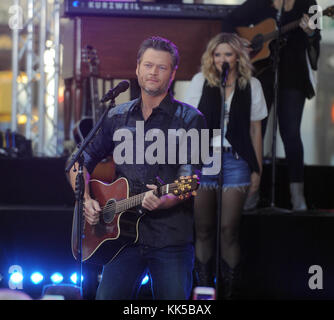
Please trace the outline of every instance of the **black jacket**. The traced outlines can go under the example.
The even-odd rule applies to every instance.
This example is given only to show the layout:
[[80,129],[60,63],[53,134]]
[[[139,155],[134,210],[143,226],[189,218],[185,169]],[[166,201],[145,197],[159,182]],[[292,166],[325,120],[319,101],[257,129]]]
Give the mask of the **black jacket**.
[[[240,89],[237,80],[235,91],[232,99],[229,118],[226,135],[226,138],[232,146],[233,150],[237,152],[248,164],[252,172],[254,171],[259,172],[259,168],[255,152],[250,135],[251,100],[251,87],[249,83],[245,89]],[[202,95],[199,104],[198,108],[204,115],[207,121],[207,125],[210,130],[211,138],[212,136],[212,129],[220,129],[220,121],[222,105],[221,104],[222,97],[221,96],[220,88],[216,87],[210,87],[205,80],[203,87]]]

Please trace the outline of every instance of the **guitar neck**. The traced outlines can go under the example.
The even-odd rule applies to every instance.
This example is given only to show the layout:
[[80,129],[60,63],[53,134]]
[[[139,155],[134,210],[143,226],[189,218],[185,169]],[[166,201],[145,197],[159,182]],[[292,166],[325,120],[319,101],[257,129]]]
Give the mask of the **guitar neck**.
[[[118,201],[116,203],[115,213],[119,213],[130,209],[141,204],[146,192],[142,192],[144,193],[138,194],[129,198]],[[172,187],[173,184],[166,184],[168,185],[161,186],[160,189],[161,195],[163,195],[167,194]]]
[[[298,27],[299,27],[300,23],[302,19],[298,19],[298,20],[293,21],[283,26],[282,25],[281,32],[283,34],[289,31]],[[276,39],[278,38],[278,30],[276,30],[272,32],[265,35],[264,35],[263,39],[265,43],[266,42],[269,40]],[[334,14],[334,6],[329,6],[331,7],[327,7],[322,13],[322,16],[327,16],[333,18]]]
[[[299,26],[301,19],[300,19],[289,23],[283,26],[282,26],[281,30],[281,34],[287,33],[287,32],[296,28],[299,27]],[[272,32],[265,35],[264,35],[263,39],[265,43],[266,42],[273,39],[277,39],[279,34],[278,30],[276,30]]]
[[91,75],[90,78],[91,99],[92,107],[92,112],[93,124],[94,126],[96,122],[99,117],[98,110],[99,105],[98,98],[97,79],[95,76]]

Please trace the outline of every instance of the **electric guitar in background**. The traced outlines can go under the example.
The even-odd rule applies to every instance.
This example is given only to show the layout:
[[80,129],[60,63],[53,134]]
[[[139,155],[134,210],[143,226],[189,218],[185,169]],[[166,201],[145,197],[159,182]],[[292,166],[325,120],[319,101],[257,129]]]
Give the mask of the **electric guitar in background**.
[[[124,178],[120,178],[112,183],[108,184],[95,179],[90,180],[90,188],[93,198],[98,201],[102,209],[99,222],[95,225],[91,225],[84,220],[82,230],[82,261],[86,261],[99,264],[106,264],[115,258],[126,246],[137,242],[138,238],[138,229],[140,221],[144,213],[133,209],[141,204],[146,192],[129,197],[129,188],[128,181]],[[160,195],[173,194],[181,199],[187,198],[196,194],[195,191],[198,187],[199,183],[199,178],[195,175],[177,179],[172,183],[164,185],[158,188],[155,193]],[[72,239],[71,243],[73,256],[78,259],[79,253],[78,249],[77,228],[77,221],[76,212],[79,210],[74,210],[72,229]]]
[[[99,61],[96,49],[91,46],[88,46],[82,50],[82,58],[83,62],[87,63],[89,67],[89,83],[90,95],[91,111],[91,115],[87,115],[87,111],[84,112],[85,114],[82,118],[75,126],[73,130],[73,135],[76,143],[78,144],[83,141],[93,127],[101,116],[105,109],[105,106],[100,104],[98,90],[98,86],[97,79],[99,72]],[[115,164],[111,156],[107,158],[102,160],[95,168],[91,176],[91,178],[97,179],[106,182],[112,182],[115,178]]]
[[[255,68],[260,70],[262,65],[260,65],[261,60],[266,59],[270,57],[271,53],[270,45],[272,41],[278,38],[278,33],[276,21],[272,18],[268,18],[263,21],[252,27],[237,27],[236,30],[239,36],[246,39],[250,42],[250,46],[252,50],[250,54],[251,60],[255,65],[260,67]],[[301,19],[299,19],[282,26],[281,31],[282,35],[294,29],[298,28],[301,21]],[[333,18],[334,14],[334,6],[330,6],[322,12],[322,16],[327,16]],[[254,63],[258,63],[257,65]]]
[[86,48],[82,49],[82,61],[88,64],[89,70],[89,78],[88,76],[89,83],[90,95],[91,115],[89,115],[88,108],[85,108],[84,115],[81,120],[76,123],[73,131],[73,135],[76,143],[78,144],[83,141],[97,121],[97,120],[103,111],[100,106],[98,94],[97,78],[99,73],[99,60],[97,54],[96,49],[91,46],[87,46]]

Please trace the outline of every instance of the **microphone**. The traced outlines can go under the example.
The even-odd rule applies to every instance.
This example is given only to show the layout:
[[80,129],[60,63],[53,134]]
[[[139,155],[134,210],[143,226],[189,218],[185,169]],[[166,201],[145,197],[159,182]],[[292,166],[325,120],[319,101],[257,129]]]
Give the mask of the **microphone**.
[[112,99],[114,99],[121,93],[125,91],[129,88],[129,82],[124,80],[125,81],[121,81],[115,88],[109,90],[103,97],[100,101],[102,103],[104,103]]
[[229,65],[227,62],[224,62],[222,66],[221,83],[222,86],[225,87],[228,76],[230,66]]

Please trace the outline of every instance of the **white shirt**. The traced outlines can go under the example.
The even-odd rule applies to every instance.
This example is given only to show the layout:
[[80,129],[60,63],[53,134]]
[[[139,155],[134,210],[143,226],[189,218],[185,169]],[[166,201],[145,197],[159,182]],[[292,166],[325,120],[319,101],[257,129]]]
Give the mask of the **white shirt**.
[[[259,80],[253,77],[252,77],[250,82],[251,88],[251,101],[252,99],[251,107],[251,121],[257,121],[262,120],[267,117],[268,113],[266,104],[261,84]],[[197,108],[200,101],[202,95],[202,91],[205,79],[203,73],[199,73],[195,74],[190,83],[185,94],[183,101],[184,102],[193,106]],[[227,127],[229,112],[232,99],[234,94],[234,90],[225,102],[225,123],[224,127],[225,129],[224,136],[225,136]],[[216,147],[221,145],[220,144],[221,139],[219,134],[219,136],[214,136],[211,142],[212,146]],[[228,147],[231,146],[225,137],[224,142],[224,146]]]

